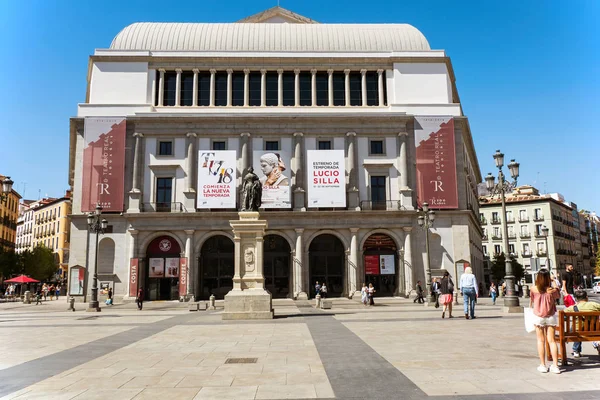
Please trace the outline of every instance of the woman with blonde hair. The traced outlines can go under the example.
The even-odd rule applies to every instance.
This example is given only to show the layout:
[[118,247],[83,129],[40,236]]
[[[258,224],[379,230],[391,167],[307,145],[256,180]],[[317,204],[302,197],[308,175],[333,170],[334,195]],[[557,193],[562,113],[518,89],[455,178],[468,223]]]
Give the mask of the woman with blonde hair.
[[[558,366],[558,352],[557,345],[555,341],[555,327],[558,326],[558,319],[556,313],[556,300],[560,298],[560,293],[555,286],[551,279],[550,274],[547,269],[541,269],[538,273],[536,279],[535,284],[530,291],[530,305],[533,309],[533,323],[536,328],[538,357],[539,356],[540,364],[536,369],[543,374],[549,371],[556,374],[560,374],[561,372]],[[553,360],[553,363],[549,369],[546,366],[546,341],[548,343]]]
[[472,271],[472,267],[467,267],[462,275],[460,279],[460,289],[463,295],[464,305],[464,313],[466,319],[474,319],[476,318],[474,314],[475,307],[475,303],[478,296],[478,285],[477,280],[475,276]]

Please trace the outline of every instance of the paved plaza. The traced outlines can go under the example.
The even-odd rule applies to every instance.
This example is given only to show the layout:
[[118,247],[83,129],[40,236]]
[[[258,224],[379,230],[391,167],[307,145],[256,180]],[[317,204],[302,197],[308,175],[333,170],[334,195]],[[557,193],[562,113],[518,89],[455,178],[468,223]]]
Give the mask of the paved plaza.
[[407,299],[377,299],[376,307],[366,308],[355,300],[335,299],[332,310],[317,310],[307,301],[274,300],[276,319],[271,321],[221,321],[222,307],[212,311],[189,312],[185,304],[174,302],[148,302],[140,313],[133,304],[118,304],[99,313],[86,313],[84,305],[78,303],[76,312],[67,312],[65,300],[47,302],[40,306],[6,303],[0,304],[0,399],[170,399],[310,399],[314,398],[379,399],[600,399],[600,358],[589,343],[584,343],[583,356],[558,375],[538,373],[535,336],[524,331],[522,314],[503,314],[500,306],[492,306],[489,299],[480,299],[475,320],[464,320],[461,305],[453,319],[440,319],[441,311],[417,305]]

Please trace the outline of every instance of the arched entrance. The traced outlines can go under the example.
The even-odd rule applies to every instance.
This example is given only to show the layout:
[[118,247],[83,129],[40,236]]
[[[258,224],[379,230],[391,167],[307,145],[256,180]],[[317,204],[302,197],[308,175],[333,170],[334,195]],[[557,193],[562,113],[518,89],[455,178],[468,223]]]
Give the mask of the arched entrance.
[[266,235],[264,238],[264,268],[265,288],[271,292],[273,298],[284,298],[288,297],[290,290],[290,254],[291,250],[289,244],[286,239],[278,235]]
[[233,288],[234,264],[234,242],[229,238],[222,235],[217,235],[208,239],[202,246],[199,260],[200,272],[200,288],[199,299],[208,299],[212,293],[218,299],[223,299],[226,294]]
[[145,298],[148,300],[175,300],[179,299],[179,280],[181,248],[176,240],[170,236],[164,235],[155,239],[148,245],[146,253],[145,284]]
[[369,236],[363,246],[365,273],[364,281],[367,285],[372,282],[379,296],[392,296],[396,292],[397,278],[399,271],[398,261],[396,255],[396,245],[393,239],[385,234],[377,233]]
[[345,274],[345,250],[343,244],[336,236],[329,234],[322,234],[313,239],[309,248],[309,287],[311,296],[315,296],[315,281],[326,282],[328,290],[328,296],[341,296],[344,290]]

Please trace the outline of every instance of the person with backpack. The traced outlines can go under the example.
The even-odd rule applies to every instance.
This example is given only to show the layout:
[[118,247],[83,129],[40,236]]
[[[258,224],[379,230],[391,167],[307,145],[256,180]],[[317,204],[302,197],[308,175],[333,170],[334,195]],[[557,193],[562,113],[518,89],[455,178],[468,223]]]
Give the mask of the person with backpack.
[[453,318],[452,313],[452,307],[454,287],[454,283],[453,283],[449,273],[446,271],[444,275],[440,284],[440,290],[441,294],[440,297],[440,301],[443,306],[442,318],[445,318],[446,312],[448,310],[448,318]]

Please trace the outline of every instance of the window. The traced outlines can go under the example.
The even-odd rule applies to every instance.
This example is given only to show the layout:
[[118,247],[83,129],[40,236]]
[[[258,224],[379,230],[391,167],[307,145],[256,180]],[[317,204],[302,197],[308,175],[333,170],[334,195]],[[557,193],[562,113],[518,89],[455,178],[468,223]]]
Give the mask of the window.
[[498,227],[494,227],[493,230],[493,236],[496,237],[501,237],[500,230],[500,228]]
[[58,217],[60,217],[61,212],[61,208],[59,208],[58,211]]
[[542,213],[541,208],[537,208],[535,209],[534,210],[534,217],[536,220],[540,220],[544,218],[543,217]]
[[528,235],[529,231],[528,233],[528,226],[526,225],[522,225],[520,228],[521,235]]
[[200,106],[210,106],[210,78],[211,74],[207,71],[203,72],[199,72],[198,77],[198,95],[197,104]]
[[487,255],[487,246],[485,245],[482,246],[482,251],[484,255]]
[[542,229],[542,224],[536,224],[535,227],[535,232],[536,236],[543,236]]
[[370,181],[371,197],[372,205],[372,209],[386,210],[386,176],[371,176]]
[[311,74],[310,72],[300,72],[299,77],[299,88],[300,106],[308,106],[312,105]]
[[378,75],[377,72],[366,72],[366,77],[367,103],[367,106],[375,106],[379,105]]
[[371,140],[370,143],[370,155],[380,155],[384,154],[384,144],[383,140]]
[[495,254],[501,254],[502,252],[501,246],[500,245],[496,245],[495,244],[494,249]]
[[362,78],[360,72],[351,72],[349,77],[350,81],[350,106],[358,106],[362,105],[362,93],[361,82]]
[[327,140],[323,140],[322,142],[321,139],[318,143],[318,149],[321,150],[330,150],[331,148],[331,141]]
[[345,74],[342,72],[333,72],[333,106],[345,106]]
[[523,243],[523,252],[525,253],[529,253],[530,249],[530,248],[528,243]]
[[295,106],[295,74],[292,72],[284,72],[282,76],[282,88],[283,106]]
[[316,72],[316,102],[317,106],[328,106],[329,102],[328,91],[328,73],[324,72]]
[[215,97],[214,106],[227,106],[227,72],[215,72]]
[[181,97],[180,102],[181,106],[192,106],[193,102],[193,76],[194,76],[192,72],[183,72],[181,75]]
[[56,228],[57,235],[60,231],[60,221],[58,221],[56,225],[57,225]]
[[508,229],[508,233],[509,237],[511,237],[515,235],[514,231],[514,227],[513,226],[509,226]]
[[543,242],[538,242],[537,244],[537,248],[538,252],[539,252],[543,253],[545,249],[545,243]]
[[498,216],[498,212],[492,212],[492,222],[498,222],[499,220]]
[[527,221],[528,219],[527,215],[527,211],[525,210],[520,210],[519,213],[519,217],[520,221]]
[[513,218],[512,211],[506,211],[506,218],[507,222],[513,221]]
[[163,103],[164,106],[175,106],[176,86],[176,72],[164,72],[164,80]]
[[265,150],[271,151],[275,151],[279,150],[279,141],[265,141]]
[[172,198],[172,180],[171,176],[166,178],[157,178],[156,203],[156,211],[169,211],[170,209]]
[[509,244],[509,253],[513,254],[515,253],[514,244]]
[[249,106],[261,106],[261,72],[250,72],[249,75]]
[[270,71],[266,73],[266,106],[278,106],[278,73],[276,72]]
[[212,144],[212,150],[226,150],[226,142],[224,141],[213,141]]
[[163,156],[169,156],[173,155],[173,142],[171,141],[159,141],[159,148],[158,155]]
[[232,101],[231,106],[244,106],[244,82],[245,76],[243,72],[233,72],[232,75]]

